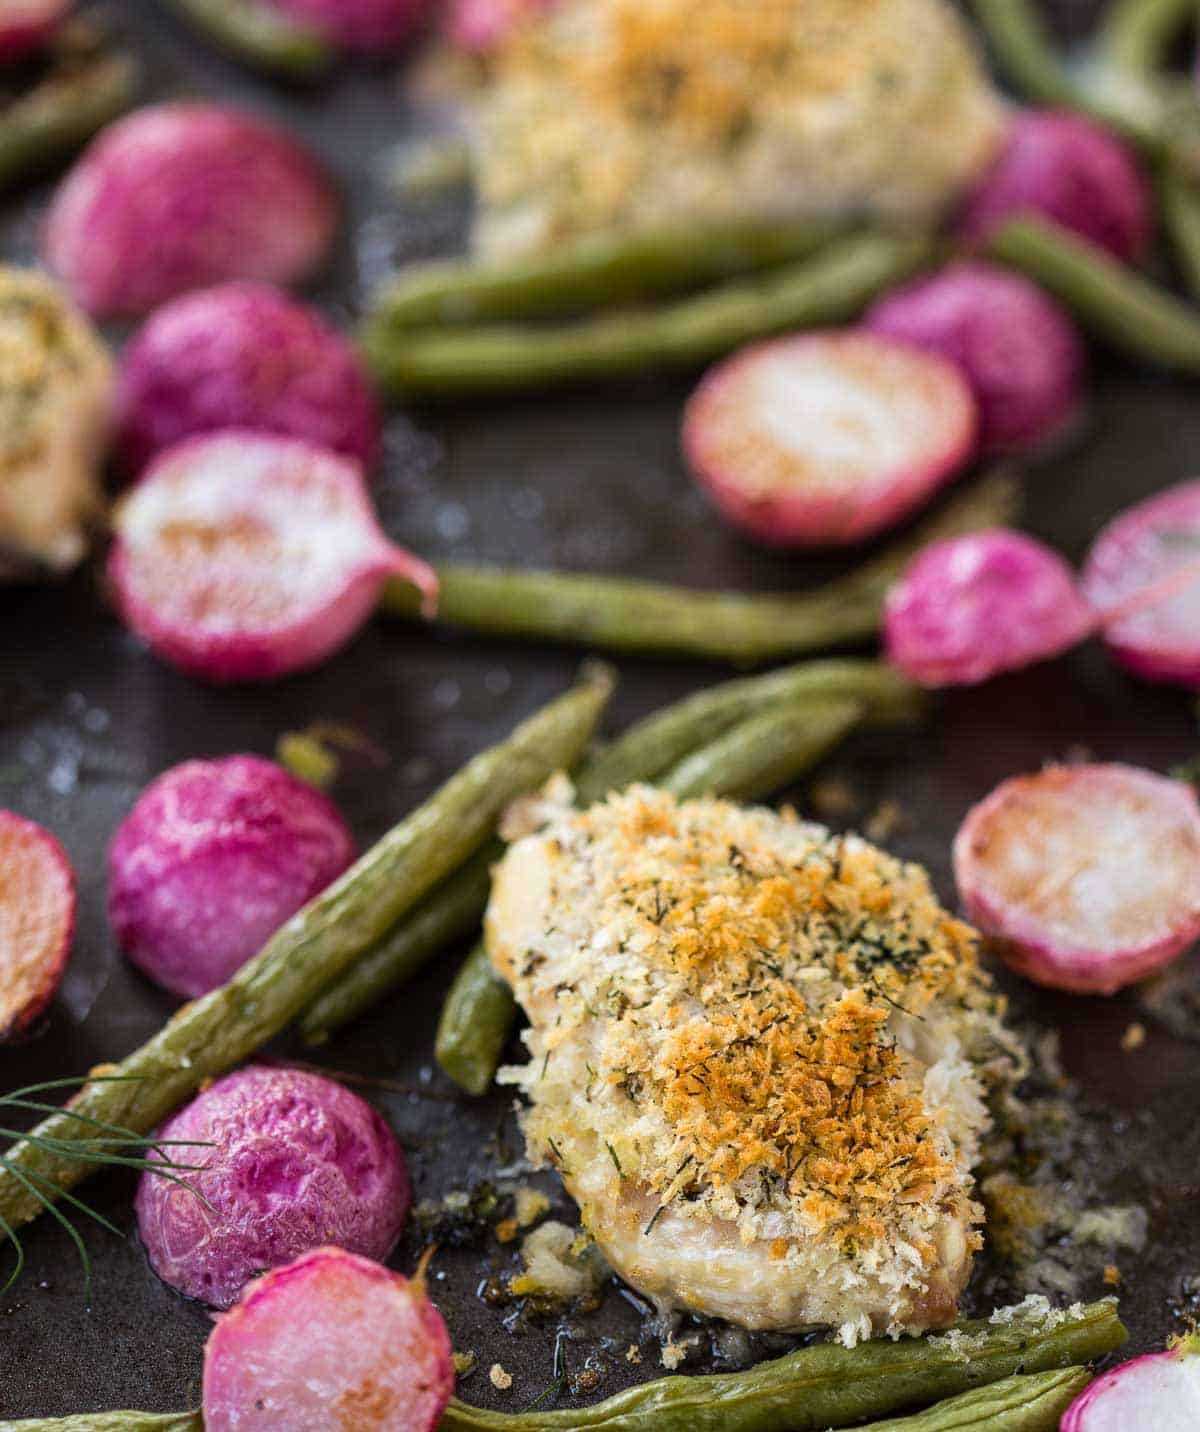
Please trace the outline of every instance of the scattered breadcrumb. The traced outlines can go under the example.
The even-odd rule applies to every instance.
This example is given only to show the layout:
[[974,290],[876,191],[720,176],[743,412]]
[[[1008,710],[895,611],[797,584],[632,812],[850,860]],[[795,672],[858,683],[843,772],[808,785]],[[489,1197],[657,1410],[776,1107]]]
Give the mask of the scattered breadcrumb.
[[688,1357],[693,1348],[694,1343],[692,1339],[686,1339],[681,1342],[675,1342],[672,1336],[663,1346],[661,1352],[661,1362],[663,1367],[670,1371],[677,1369]]
[[826,819],[849,816],[859,808],[859,797],[851,785],[845,780],[834,777],[826,777],[812,783],[808,790],[809,801],[815,813]]
[[642,1360],[642,1355],[639,1347],[635,1344],[630,1344],[625,1354],[625,1359],[628,1363],[639,1366]]
[[505,1244],[512,1242],[517,1236],[519,1226],[516,1218],[507,1218],[497,1223],[495,1227],[495,1236],[500,1243]]
[[1128,1025],[1121,1038],[1120,1047],[1125,1052],[1132,1052],[1141,1048],[1146,1040],[1146,1030],[1144,1025],[1139,1022],[1133,1022]]
[[489,1379],[491,1383],[497,1390],[506,1391],[512,1387],[513,1381],[512,1375],[506,1371],[500,1363],[494,1363],[489,1370]]
[[884,800],[872,813],[865,824],[864,832],[869,840],[879,843],[887,843],[904,821],[904,813],[902,807],[895,800]]
[[550,1210],[550,1201],[544,1193],[531,1187],[524,1186],[519,1188],[515,1196],[515,1214],[518,1225],[522,1228],[529,1228]]
[[452,1353],[452,1363],[457,1377],[464,1377],[474,1370],[477,1362],[477,1354],[472,1350],[456,1351]]
[[1120,1285],[1122,1281],[1122,1274],[1117,1266],[1110,1264],[1105,1267],[1103,1274],[1103,1280],[1106,1285],[1115,1287]]
[[598,1250],[586,1237],[561,1222],[549,1221],[529,1234],[522,1245],[521,1255],[525,1265],[525,1273],[511,1280],[511,1292],[517,1296],[539,1295],[565,1299],[581,1297],[595,1290],[605,1275],[606,1269]]

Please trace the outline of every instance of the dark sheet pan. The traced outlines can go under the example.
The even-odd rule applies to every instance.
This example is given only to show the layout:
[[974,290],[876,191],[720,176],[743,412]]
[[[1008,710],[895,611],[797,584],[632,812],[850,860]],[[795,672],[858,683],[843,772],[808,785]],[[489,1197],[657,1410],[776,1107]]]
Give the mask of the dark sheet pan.
[[[378,625],[323,671],[264,689],[208,690],[189,683],[144,654],[107,612],[90,571],[56,589],[0,591],[0,802],[46,823],[64,839],[81,875],[81,923],[70,970],[43,1034],[23,1047],[0,1050],[0,1088],[74,1072],[126,1053],[158,1027],[171,1005],[118,956],[104,922],[105,843],[143,783],[188,756],[271,749],[278,734],[323,717],[354,724],[388,755],[384,767],[351,759],[336,794],[365,845],[463,760],[569,681],[577,655]],[[686,384],[645,382],[604,391],[394,416],[380,501],[393,534],[419,551],[644,574],[703,585],[757,588],[801,586],[830,567],[756,552],[725,531],[693,492],[676,455],[676,420]],[[1001,778],[1079,749],[1164,769],[1194,754],[1199,740],[1192,708],[1181,695],[1129,683],[1091,646],[1049,667],[942,700],[922,732],[856,740],[826,768],[855,787],[860,820],[886,798],[904,813],[890,844],[928,865],[949,900],[948,843],[966,808]],[[1104,1001],[1035,994],[1007,980],[1020,1011],[1061,1033],[1064,1063],[1094,1108],[1103,1163],[1080,1163],[1065,1191],[1082,1202],[1097,1181],[1150,1211],[1147,1251],[1122,1261],[1122,1304],[1137,1350],[1155,1346],[1180,1325],[1190,1275],[1200,1272],[1200,1124],[1197,1120],[1196,1047],[1147,1019],[1134,994]],[[27,1233],[27,1274],[0,1302],[0,1416],[56,1414],[123,1406],[167,1411],[195,1404],[207,1316],[155,1281],[136,1242],[86,1230],[95,1268],[90,1306],[69,1240],[45,1219]],[[370,179],[373,162],[413,127],[394,74],[349,75],[314,95],[288,94],[250,80],[196,44],[146,0],[123,0],[117,10],[163,94],[187,90],[246,100],[282,115],[317,143],[345,180],[359,235],[322,296],[338,310],[352,306],[362,268],[374,269],[397,238],[416,248],[447,240],[454,226],[439,219],[406,230],[387,214]],[[1026,475],[1028,527],[1078,559],[1098,524],[1124,505],[1200,467],[1200,404],[1195,387],[1113,365],[1097,373],[1088,421],[1067,450]],[[504,1097],[460,1101],[432,1064],[432,1027],[455,958],[451,954],[404,994],[319,1053],[327,1067],[391,1081],[395,1088],[367,1087],[406,1141],[419,1197],[436,1197],[490,1174],[518,1151]],[[432,1287],[457,1345],[513,1372],[514,1390],[500,1397],[479,1372],[461,1390],[470,1399],[523,1407],[549,1383],[558,1324],[506,1331],[505,1314],[476,1295],[482,1276],[512,1257],[492,1242],[490,1254],[448,1250],[438,1257]],[[612,1290],[601,1309],[568,1329],[567,1368],[578,1373],[591,1357],[604,1366],[603,1393],[657,1370],[652,1342],[639,1369],[621,1356],[641,1332],[637,1313]],[[614,726],[723,674],[697,665],[625,660]],[[29,253],[41,195],[11,207],[2,230],[7,258]],[[111,1176],[91,1185],[98,1207],[129,1229],[131,1182]],[[1139,1052],[1122,1052],[1120,1036],[1133,1019],[1147,1021],[1148,1039]],[[397,1266],[412,1267],[413,1245],[397,1252]]]

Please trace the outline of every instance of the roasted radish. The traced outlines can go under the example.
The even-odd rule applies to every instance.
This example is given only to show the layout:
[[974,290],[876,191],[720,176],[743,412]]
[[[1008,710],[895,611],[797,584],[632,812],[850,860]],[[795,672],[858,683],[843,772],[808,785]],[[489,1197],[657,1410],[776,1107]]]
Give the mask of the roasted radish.
[[1053,766],[1039,773],[1007,780],[967,815],[954,843],[954,869],[959,892],[970,918],[993,939],[1006,962],[1039,984],[1082,993],[1110,994],[1170,961],[1200,936],[1200,806],[1190,786],[1123,764]]
[[445,31],[450,42],[463,51],[479,54],[488,52],[503,44],[527,17],[550,8],[557,0],[450,0],[446,6]]
[[368,617],[388,576],[402,574],[432,597],[437,581],[428,566],[389,543],[376,522],[358,464],[301,441],[237,429],[191,439],[163,453],[118,506],[108,572],[122,616],[158,655],[196,677],[216,682],[264,680],[316,665],[348,641]]
[[327,1246],[251,1283],[239,1304],[219,1319],[205,1349],[203,1381],[203,1419],[206,1432],[322,1432],[338,1426],[365,1432],[433,1432],[451,1395],[454,1381],[449,1338],[443,1319],[428,1299],[421,1279],[409,1280],[359,1256]]
[[1027,278],[981,262],[960,262],[929,277],[920,278],[876,303],[866,322],[874,330],[940,353],[958,365],[971,387],[979,406],[981,451],[988,454],[1019,451],[1041,446],[1064,429],[1080,409],[1084,348],[1073,322],[1057,304]]
[[944,358],[864,329],[796,335],[749,348],[711,369],[689,401],[683,423],[683,449],[693,473],[732,522],[763,542],[784,547],[814,547],[862,541],[898,522],[923,503],[967,462],[974,448],[977,423],[976,404],[967,383],[955,365]]
[[1148,181],[1132,151],[1124,142],[1091,119],[1072,111],[1030,110],[1016,114],[998,158],[968,200],[961,226],[966,238],[979,244],[1008,219],[1024,213],[1042,217],[1104,248],[1120,260],[1135,261],[1145,252],[1152,230],[1152,204]]
[[1080,595],[1071,569],[1057,553],[1026,535],[1004,528],[938,542],[922,550],[886,597],[883,635],[889,660],[916,683],[928,687],[972,685],[1058,654],[1079,642],[1093,626],[1092,613]]
[[24,56],[49,40],[72,9],[72,0],[6,0],[0,10],[0,63],[10,63]]
[[1061,1419],[1060,1432],[1132,1432],[1138,1428],[1151,1432],[1194,1432],[1200,1425],[1200,1346],[1194,1335],[1167,1351],[1137,1358],[1118,1366],[1095,1380],[1075,1401]]
[[395,50],[411,37],[428,12],[430,0],[266,0],[267,4],[341,48],[366,53]]
[[187,437],[224,428],[251,428],[298,438],[355,458],[368,467],[375,461],[379,439],[379,419],[374,394],[357,349],[314,310],[266,284],[232,283],[181,297],[156,311],[123,353],[118,384],[119,443],[127,469],[136,473],[158,452]]
[[1122,667],[1145,679],[1200,689],[1200,479],[1171,488],[1125,511],[1104,529],[1093,544],[1082,575],[1083,592],[1099,614],[1108,647]]
[[380,1260],[389,1254],[402,1229],[412,1197],[403,1154],[391,1129],[365,1101],[335,1081],[307,1071],[253,1065],[220,1079],[164,1124],[158,1135],[168,1153],[177,1141],[189,1154],[179,1162],[202,1167],[188,1174],[186,1186],[145,1171],[138,1187],[136,1207],[139,1234],[155,1273],[180,1292],[216,1308],[229,1308],[256,1274],[287,1263],[333,1239],[349,1251]]
[[97,317],[138,315],[185,291],[239,278],[286,285],[306,278],[325,260],[334,232],[337,208],[329,182],[311,155],[286,132],[253,115],[215,104],[179,102],[142,109],[109,127],[91,144],[57,190],[47,216],[42,250],[48,267],[63,280],[81,306]]
[[0,810],[0,1042],[27,1032],[49,1005],[64,972],[74,931],[76,908],[76,880],[68,858],[60,843],[42,827],[7,810]]
[[109,852],[108,915],[118,942],[131,961],[165,989],[193,999],[227,981],[279,927],[350,865],[356,854],[353,838],[335,807],[324,795],[268,760],[247,754],[215,760],[190,760],[160,775],[141,795],[118,829]]

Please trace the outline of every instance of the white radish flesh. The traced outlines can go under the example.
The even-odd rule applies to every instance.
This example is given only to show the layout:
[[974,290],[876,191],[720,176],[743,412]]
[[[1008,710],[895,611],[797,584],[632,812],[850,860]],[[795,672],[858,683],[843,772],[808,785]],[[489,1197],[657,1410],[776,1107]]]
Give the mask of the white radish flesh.
[[1081,1394],[1063,1416],[1059,1432],[1194,1432],[1200,1425],[1200,1356],[1196,1355],[1194,1338],[1170,1351],[1145,1356],[1123,1364],[1097,1379]]

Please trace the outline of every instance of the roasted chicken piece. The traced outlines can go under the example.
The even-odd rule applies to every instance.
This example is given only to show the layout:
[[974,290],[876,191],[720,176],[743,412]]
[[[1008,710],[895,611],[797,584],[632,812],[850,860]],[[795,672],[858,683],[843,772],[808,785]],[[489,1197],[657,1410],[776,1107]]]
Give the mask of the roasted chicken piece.
[[0,579],[62,573],[77,563],[86,551],[87,525],[101,507],[100,479],[111,422],[113,379],[111,359],[98,334],[52,281],[35,271],[0,265]]
[[659,1304],[717,1316],[760,1331],[832,1325],[847,1344],[875,1333],[915,1333],[951,1322],[981,1236],[970,1170],[989,1120],[984,1098],[989,1081],[1012,1076],[1020,1051],[1001,1023],[1002,1007],[976,963],[974,931],[939,907],[925,873],[852,836],[836,838],[791,816],[709,800],[680,803],[659,791],[636,787],[582,813],[563,808],[538,831],[515,842],[497,868],[486,925],[490,957],[529,1014],[529,1064],[501,1072],[529,1100],[523,1121],[531,1158],[556,1166],[591,1232],[620,1276]]

